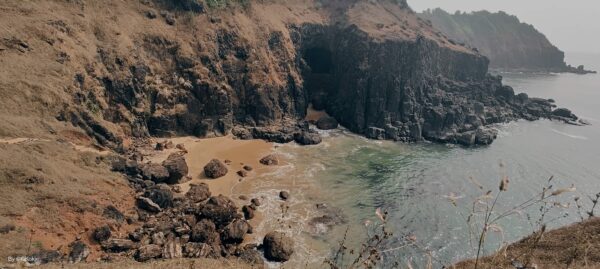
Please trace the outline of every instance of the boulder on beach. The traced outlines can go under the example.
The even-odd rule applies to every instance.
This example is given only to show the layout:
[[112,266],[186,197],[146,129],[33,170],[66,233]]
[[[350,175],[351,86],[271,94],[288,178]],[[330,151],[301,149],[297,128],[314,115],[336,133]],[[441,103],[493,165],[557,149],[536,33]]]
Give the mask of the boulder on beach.
[[201,184],[193,184],[190,186],[190,190],[187,192],[185,196],[193,202],[197,203],[200,202],[207,200],[211,195],[208,185],[204,183],[199,183]]
[[271,261],[282,262],[288,261],[294,252],[294,244],[292,239],[288,237],[283,233],[274,231],[269,233],[264,237],[263,244],[264,254],[267,259]]
[[163,163],[163,165],[167,170],[169,174],[168,178],[165,183],[172,184],[176,184],[180,182],[180,180],[188,174],[188,166],[184,157],[184,156],[178,153],[172,153]]
[[168,169],[164,166],[160,164],[153,163],[149,163],[141,166],[141,173],[144,179],[152,180],[152,181],[156,183],[160,183],[165,182],[169,180],[170,176]]
[[279,197],[283,200],[288,200],[290,196],[289,192],[287,191],[282,191],[279,193]]
[[279,163],[279,161],[276,155],[275,154],[271,154],[262,158],[259,162],[264,165],[270,166],[271,165],[278,165]]
[[247,177],[248,175],[248,171],[244,170],[241,170],[236,173],[241,177]]
[[240,219],[236,219],[230,223],[225,227],[221,233],[221,238],[224,243],[241,243],[244,237],[248,232],[249,227],[248,223],[244,220]]
[[318,128],[322,130],[327,130],[336,129],[338,126],[339,125],[336,119],[332,117],[328,116],[324,116],[320,118],[316,123],[317,128]]
[[219,229],[225,226],[235,219],[241,218],[241,215],[237,213],[238,209],[232,200],[225,196],[221,195],[211,197],[206,204],[201,205],[197,210],[197,215],[204,217],[213,221]]
[[213,159],[204,167],[204,171],[206,176],[210,178],[215,179],[225,176],[228,172],[227,166],[224,163],[217,159]]

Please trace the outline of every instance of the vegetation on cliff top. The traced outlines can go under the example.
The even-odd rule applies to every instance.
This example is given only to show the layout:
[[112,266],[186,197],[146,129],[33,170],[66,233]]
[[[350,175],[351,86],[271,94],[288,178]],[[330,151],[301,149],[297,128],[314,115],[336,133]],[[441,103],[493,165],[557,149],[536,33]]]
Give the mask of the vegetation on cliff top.
[[[439,29],[451,38],[465,43],[478,49],[491,60],[490,66],[494,68],[509,69],[521,69],[560,72],[579,72],[576,68],[566,65],[564,60],[565,54],[548,40],[546,36],[538,31],[533,25],[522,22],[515,16],[503,12],[491,13],[487,11],[481,11],[469,13],[458,12],[451,14],[439,8],[422,12],[420,16],[431,21],[435,27]],[[582,66],[579,71],[584,71]]]

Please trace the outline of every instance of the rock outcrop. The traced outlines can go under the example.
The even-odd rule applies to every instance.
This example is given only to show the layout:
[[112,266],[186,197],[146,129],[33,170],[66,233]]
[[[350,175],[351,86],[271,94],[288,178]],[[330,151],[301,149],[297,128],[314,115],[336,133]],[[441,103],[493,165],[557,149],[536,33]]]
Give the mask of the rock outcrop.
[[484,55],[490,58],[490,64],[492,68],[508,70],[519,70],[553,72],[569,72],[582,74],[594,72],[585,70],[583,66],[575,67],[565,64],[565,53],[552,44],[546,37],[531,25],[520,21],[517,17],[503,12],[491,13],[487,11],[481,11],[469,13],[458,12],[450,14],[440,8],[432,10],[428,10],[418,15],[432,22],[434,27],[438,28],[454,42],[465,43],[477,49]]

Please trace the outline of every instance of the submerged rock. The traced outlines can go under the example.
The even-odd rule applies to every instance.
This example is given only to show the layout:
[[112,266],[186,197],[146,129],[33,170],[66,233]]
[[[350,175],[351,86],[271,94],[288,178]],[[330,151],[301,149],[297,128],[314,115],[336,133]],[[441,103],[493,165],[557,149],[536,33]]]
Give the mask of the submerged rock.
[[279,164],[279,160],[275,154],[271,154],[262,158],[259,162],[264,165],[270,166],[273,165],[277,165]]
[[295,135],[295,140],[298,144],[303,145],[314,145],[319,144],[323,141],[321,137],[318,133],[314,132],[302,132]]

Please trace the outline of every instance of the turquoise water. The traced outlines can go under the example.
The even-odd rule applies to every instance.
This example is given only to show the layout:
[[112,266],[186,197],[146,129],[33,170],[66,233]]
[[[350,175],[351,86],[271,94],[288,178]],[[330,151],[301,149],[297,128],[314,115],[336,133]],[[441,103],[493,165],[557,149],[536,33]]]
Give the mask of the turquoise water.
[[[323,133],[326,137],[321,145],[310,147],[300,147],[292,144],[279,146],[278,152],[287,156],[290,163],[277,173],[268,176],[253,188],[266,197],[274,197],[278,189],[289,189],[293,197],[288,215],[280,218],[273,214],[259,229],[279,228],[297,236],[298,251],[288,266],[315,268],[324,267],[322,261],[328,257],[348,228],[347,245],[355,248],[364,240],[367,229],[364,221],[378,222],[374,210],[381,208],[389,213],[388,226],[395,234],[383,245],[385,250],[381,267],[386,268],[397,262],[403,264],[412,259],[414,268],[424,268],[429,252],[436,268],[476,256],[466,221],[473,201],[488,190],[497,192],[500,180],[504,175],[510,179],[509,190],[498,199],[497,212],[504,211],[538,194],[552,175],[555,188],[575,186],[577,191],[565,194],[555,200],[568,208],[553,208],[544,220],[551,228],[575,222],[580,219],[573,201],[576,196],[583,197],[600,192],[600,105],[600,75],[549,74],[543,75],[519,74],[503,74],[505,83],[514,87],[517,92],[525,92],[532,96],[552,98],[561,106],[570,108],[579,116],[591,122],[591,126],[580,127],[546,120],[532,122],[522,121],[499,125],[499,138],[489,147],[471,148],[427,143],[409,144],[370,140],[339,130]],[[539,205],[499,222],[497,231],[490,233],[485,250],[489,254],[503,244],[513,242],[534,231],[539,214]],[[320,214],[314,208],[318,202],[343,211],[347,222],[330,228],[316,227],[307,224],[311,218]],[[405,234],[415,238],[419,247],[397,248],[403,245]],[[264,210],[266,214],[279,211],[276,204]]]

